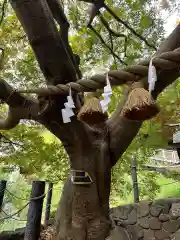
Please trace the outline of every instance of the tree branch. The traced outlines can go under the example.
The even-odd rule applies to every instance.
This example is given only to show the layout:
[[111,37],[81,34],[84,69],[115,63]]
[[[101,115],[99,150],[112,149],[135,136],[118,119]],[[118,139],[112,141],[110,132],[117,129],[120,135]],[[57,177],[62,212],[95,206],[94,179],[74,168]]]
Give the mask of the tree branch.
[[[113,154],[113,165],[115,164],[124,152],[128,147],[138,132],[142,124],[142,122],[131,121],[124,118],[124,117],[120,116],[121,111],[125,101],[126,101],[127,93],[124,98],[123,102],[119,103],[117,107],[117,108],[108,121],[108,125],[110,130],[110,147]],[[158,80],[156,83],[155,89],[153,93],[153,97],[156,98],[165,88],[176,80],[179,76],[179,68],[177,68],[172,71],[170,70],[165,70],[161,71],[158,75]],[[180,26],[179,24],[176,28],[165,41],[166,42],[162,43],[159,49],[155,55],[157,56],[164,52],[170,51],[180,47],[180,42],[179,38],[180,32]],[[141,80],[144,81],[147,85],[147,77],[143,79]]]
[[[64,42],[68,41],[67,37],[68,33],[68,23],[60,4],[55,0],[51,1],[49,0],[50,6],[48,5],[47,1],[39,0],[32,0],[28,1],[20,0],[11,0],[11,4],[27,35],[31,46],[35,54],[40,67],[46,79],[47,84],[55,85],[68,83],[70,81],[76,82],[77,78],[76,70],[69,55]],[[60,112],[63,107],[66,100],[66,96],[54,96],[50,99],[51,103],[47,109],[48,113],[51,107],[57,112]],[[59,33],[55,23],[54,18],[59,22],[62,31]],[[83,102],[83,98],[82,94],[78,94],[78,96]]]
[[5,80],[0,79],[0,99],[4,101],[3,102],[8,104],[9,106],[8,115],[6,119],[0,117],[0,129],[3,130],[8,130],[14,127],[18,124],[21,119],[35,119],[37,116],[38,111],[39,107],[38,102],[31,98],[26,98],[18,93],[8,84],[4,81]]
[[114,57],[118,59],[119,62],[127,66],[127,65],[123,60],[119,58],[119,56],[115,54],[113,50],[108,46],[102,37],[92,26],[93,25],[88,25],[88,28],[92,30],[104,45],[111,53]]
[[68,38],[69,24],[69,23],[63,9],[60,4],[59,0],[47,0],[47,2],[55,20],[56,20],[60,27],[60,36],[64,45],[65,51],[66,49],[67,55],[68,55],[72,65],[72,68],[75,68],[75,72],[76,71],[79,78],[83,77],[82,76],[81,72],[78,66],[77,62],[75,58],[72,50],[69,44]]
[[112,40],[112,36],[119,37],[123,37],[125,41],[124,42],[124,56],[126,56],[127,45],[127,41],[128,39],[126,35],[121,33],[116,32],[111,29],[108,23],[104,17],[100,14],[99,15],[99,16],[103,24],[108,31],[110,36],[111,42],[111,48],[113,49],[112,45],[113,47]]
[[154,45],[150,43],[141,35],[134,30],[128,23],[124,21],[120,18],[106,5],[104,0],[78,0],[81,1],[88,2],[93,4],[90,11],[90,19],[88,24],[91,25],[92,22],[95,17],[99,14],[99,10],[103,7],[119,22],[125,26],[128,29],[137,37],[144,42],[145,42],[146,45],[154,49],[154,50],[158,50],[157,49]]
[[110,34],[116,37],[122,37],[126,39],[127,39],[127,36],[124,34],[116,32],[110,28],[109,24],[108,23],[104,17],[100,14],[99,15],[99,16],[103,24],[108,31],[110,33],[112,33]]
[[98,1],[93,1],[92,4],[92,6],[90,6],[89,11],[89,17],[90,17],[87,25],[91,25],[95,17],[99,14],[99,10],[103,7],[104,3],[104,0],[96,0]]
[[[0,141],[4,143],[7,143],[10,144],[14,149],[14,145],[18,147],[24,148],[23,144],[21,144],[10,139],[6,136],[4,134],[0,133]],[[2,140],[3,139],[5,140]]]
[[144,42],[145,42],[146,45],[154,49],[154,50],[158,50],[157,49],[154,45],[150,43],[142,36],[138,33],[130,26],[124,21],[117,16],[108,6],[104,3],[103,7],[119,22],[122,24],[128,29],[137,37]]
[[76,81],[76,73],[72,65],[59,33],[54,20],[50,9],[46,1],[39,0],[23,1],[11,0],[11,4],[27,35],[31,46],[35,54],[40,67],[45,77],[48,84],[56,85],[58,83],[66,83],[69,81]]

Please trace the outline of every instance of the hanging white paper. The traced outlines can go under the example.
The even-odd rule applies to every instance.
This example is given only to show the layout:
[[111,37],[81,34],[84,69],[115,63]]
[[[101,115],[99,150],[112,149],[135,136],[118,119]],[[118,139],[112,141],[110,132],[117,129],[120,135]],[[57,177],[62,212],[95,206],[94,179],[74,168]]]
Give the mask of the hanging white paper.
[[110,102],[110,98],[112,94],[112,90],[109,79],[108,74],[106,76],[106,86],[104,88],[104,93],[101,95],[105,98],[104,99],[100,101],[100,102],[103,112],[106,112],[108,109],[108,105]]
[[66,114],[70,117],[74,116],[74,112],[73,112],[72,108],[70,108],[68,103],[65,103],[64,106],[65,106]]
[[155,66],[153,66],[152,61],[152,60],[151,58],[149,65],[148,76],[149,90],[148,88],[150,95],[151,93],[154,89],[155,87],[155,83],[157,80],[157,75]]
[[66,108],[62,109],[62,115],[63,121],[64,123],[68,123],[71,122],[70,116],[71,117],[75,115],[72,109],[75,108],[75,105],[73,100],[71,90],[71,86],[69,89],[69,95],[67,97],[67,101],[64,105],[65,107]]
[[106,93],[108,95],[112,95],[112,91],[111,86],[108,86],[108,85],[104,87],[104,93]]
[[108,103],[103,100],[100,101],[100,102],[102,109],[103,113],[107,111],[108,109]]
[[71,108],[75,108],[74,102],[71,96],[67,96],[67,100],[69,100],[65,103],[67,107]]
[[71,108],[75,108],[74,102],[72,97],[71,86],[69,89],[69,96],[68,94],[67,99],[68,107]]
[[107,84],[104,88],[104,93],[106,93],[110,95],[112,95],[112,90],[109,79],[108,74],[106,76],[106,84]]
[[63,123],[67,123],[71,122],[71,120],[67,111],[67,109],[63,109],[61,110],[62,114]]
[[102,105],[102,111],[103,113],[107,112],[108,108],[105,104],[105,106]]
[[111,103],[110,102],[110,95],[102,94],[104,98],[103,102],[107,104]]

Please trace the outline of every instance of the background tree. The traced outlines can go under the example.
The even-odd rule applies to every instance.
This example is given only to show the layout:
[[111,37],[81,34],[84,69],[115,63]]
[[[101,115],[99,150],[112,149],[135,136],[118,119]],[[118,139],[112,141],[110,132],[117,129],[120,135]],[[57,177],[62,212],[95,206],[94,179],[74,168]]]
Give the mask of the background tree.
[[[57,231],[58,235],[57,239],[65,239],[69,237],[76,239],[103,239],[109,234],[110,226],[108,210],[109,209],[110,177],[111,169],[129,146],[142,124],[141,122],[136,122],[130,121],[120,116],[121,108],[121,103],[104,125],[93,128],[79,121],[74,117],[70,124],[63,124],[60,112],[65,100],[65,96],[55,96],[51,98],[49,110],[41,115],[37,114],[43,103],[47,105],[47,101],[42,102],[35,98],[28,98],[15,92],[4,80],[1,80],[0,96],[9,106],[9,113],[6,121],[1,120],[1,129],[9,129],[14,127],[18,124],[20,119],[29,119],[34,120],[43,125],[61,140],[69,156],[71,169],[75,169],[87,171],[91,175],[93,182],[90,187],[78,186],[72,185],[69,176],[65,185],[57,217]],[[81,74],[78,65],[77,56],[73,54],[67,38],[69,24],[59,3],[55,1],[18,1],[13,0],[11,3],[27,35],[47,84],[55,85],[59,83],[65,83],[69,81],[76,81]],[[96,58],[96,64],[110,66],[111,69],[117,68],[121,59],[115,60],[120,55],[126,64],[132,63],[135,59],[144,57],[145,53],[142,49],[146,46],[143,41],[139,43],[139,39],[135,38],[131,31],[127,31],[124,27],[120,27],[114,23],[113,30],[115,27],[127,37],[127,42],[123,37],[116,39],[116,44],[124,47],[115,49],[116,57],[113,53],[113,58],[109,57],[109,52],[104,55],[104,49],[95,36],[90,34],[90,29],[83,27],[86,17],[86,8],[83,2],[77,5],[71,3],[67,10],[67,14],[72,27],[72,31],[77,31],[75,36],[70,36],[71,44],[73,51],[81,55],[82,70],[88,70],[87,66],[93,67]],[[22,50],[18,57],[22,59],[20,66],[17,59],[11,55],[11,61],[8,61],[8,45],[6,41],[12,41],[6,37],[4,42],[7,47],[7,51],[5,51],[4,61],[9,65],[9,71],[2,73],[3,78],[7,77],[12,84],[15,76],[23,79],[16,87],[26,85],[27,88],[36,83],[31,79],[33,74],[37,80],[36,84],[40,86],[43,85],[43,77],[38,69],[34,71],[35,60],[32,51],[24,40],[24,34],[20,25],[14,15],[10,15],[3,21],[4,27],[8,26],[11,33],[10,25],[4,24],[9,21],[21,29],[17,33],[17,35],[22,31],[22,36],[14,36],[20,43],[17,45],[13,43],[14,52],[14,56]],[[146,1],[141,1],[134,3],[130,1],[123,1],[124,6],[116,4],[114,10],[119,17],[123,17],[125,12],[129,14],[126,17],[138,32],[144,36],[152,36],[147,40],[157,44],[163,35],[160,19],[153,7],[149,9]],[[179,75],[178,69],[174,69],[173,72],[169,70],[163,71],[158,75],[157,87],[154,93],[154,98],[168,85],[172,83]],[[179,25],[172,34],[160,48],[157,54],[169,50],[173,50],[179,46],[179,42],[175,39],[180,30]],[[82,94],[78,94],[75,98],[77,110],[83,102]],[[105,29],[97,22],[96,25],[98,32],[103,34],[106,39]],[[108,23],[113,22],[112,18],[107,12],[103,12],[103,16],[107,19]],[[26,71],[32,65],[32,73],[27,75]],[[14,65],[17,65],[14,72],[10,71]],[[54,20],[55,19],[60,26],[60,32]],[[147,54],[152,54],[151,50],[145,49]],[[109,5],[114,7],[114,2],[109,2]],[[127,45],[126,54],[122,53]],[[110,38],[111,50],[113,49],[111,40]],[[118,94],[117,96],[118,100],[122,94]],[[161,32],[161,37],[156,33]],[[130,12],[130,6],[134,11]],[[140,28],[140,24],[144,26],[144,28]],[[8,30],[2,33],[8,34]],[[82,48],[88,43],[88,47]],[[138,11],[139,17],[136,16]],[[76,17],[79,16],[78,22]],[[134,48],[132,52],[132,45]]]

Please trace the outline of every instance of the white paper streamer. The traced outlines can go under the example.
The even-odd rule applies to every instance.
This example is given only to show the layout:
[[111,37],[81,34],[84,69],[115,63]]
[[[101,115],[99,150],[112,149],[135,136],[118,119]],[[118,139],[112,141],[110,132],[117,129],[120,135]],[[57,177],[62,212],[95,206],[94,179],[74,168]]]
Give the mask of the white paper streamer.
[[72,109],[75,108],[74,102],[72,97],[71,88],[69,90],[69,95],[67,97],[67,102],[64,104],[65,108],[61,110],[62,114],[63,123],[67,123],[71,122],[71,121],[70,117],[74,116],[74,113]]
[[71,122],[71,120],[68,114],[67,109],[63,109],[61,110],[62,114],[63,123],[67,123]]
[[65,103],[67,107],[71,108],[75,108],[74,102],[72,97],[71,86],[69,90],[69,95],[67,97],[67,103]]
[[157,75],[155,66],[153,66],[152,61],[152,60],[151,58],[149,65],[148,75],[148,79],[149,89],[148,88],[150,95],[151,93],[154,89],[155,87],[155,83],[157,80]]
[[106,76],[106,82],[107,84],[104,88],[104,93],[101,95],[105,98],[104,99],[100,101],[100,102],[103,112],[106,112],[108,109],[108,104],[110,103],[110,99],[112,94],[112,90],[109,79],[108,74]]
[[65,105],[65,109],[68,116],[70,117],[74,116],[74,112],[73,112],[72,108],[69,107],[68,103],[63,104]]

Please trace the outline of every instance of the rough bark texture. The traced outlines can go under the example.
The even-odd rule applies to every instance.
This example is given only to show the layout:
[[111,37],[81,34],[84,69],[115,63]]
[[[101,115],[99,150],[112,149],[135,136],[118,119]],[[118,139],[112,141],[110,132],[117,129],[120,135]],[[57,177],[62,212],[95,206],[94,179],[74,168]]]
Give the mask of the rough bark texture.
[[76,185],[72,185],[70,178],[68,178],[64,188],[57,216],[57,223],[58,239],[66,239],[66,237],[74,237],[71,239],[104,239],[108,234],[110,226],[109,215],[109,200],[111,172],[111,155],[109,147],[108,128],[104,125],[97,128],[91,128],[87,126],[84,126],[84,136],[78,137],[77,145],[75,147],[69,154],[72,169],[81,170],[88,172],[94,182],[87,186]]
[[[111,178],[111,169],[116,163],[138,132],[143,122],[136,122],[125,119],[120,114],[123,103],[119,103],[114,113],[104,124],[92,127],[82,123],[77,120],[76,116],[72,118],[72,122],[67,124],[63,124],[60,112],[65,100],[65,96],[58,96],[38,102],[33,99],[28,99],[13,92],[12,88],[2,80],[0,83],[0,96],[5,102],[9,104],[11,114],[5,122],[0,123],[0,127],[4,129],[9,129],[17,125],[20,119],[33,119],[41,123],[61,140],[69,156],[71,169],[78,170],[82,170],[88,172],[93,181],[90,185],[73,185],[69,176],[66,181],[57,213],[56,217],[57,227],[57,240],[63,240],[67,239],[80,240],[92,239],[97,240],[103,240],[110,235],[111,227],[111,222],[109,218],[109,198]],[[68,43],[68,29],[67,20],[63,13],[58,0],[11,0],[11,4],[27,35],[40,67],[46,79],[47,84],[51,84],[64,83],[70,81],[75,81],[80,76],[77,61]],[[153,94],[155,98],[167,86],[177,79],[179,75],[179,68],[161,72],[158,76],[158,81],[156,85],[156,89]],[[157,54],[180,47],[180,25],[178,25],[174,31],[160,48]],[[118,230],[116,229],[112,231],[110,239],[119,239]],[[76,107],[78,108],[82,102],[80,96],[75,96]],[[58,32],[55,24],[54,17],[60,25],[62,32]],[[41,114],[36,114],[41,108],[47,105],[46,111],[42,111]],[[59,19],[56,10],[60,9],[59,13],[61,17]],[[147,84],[147,78],[142,80]]]

